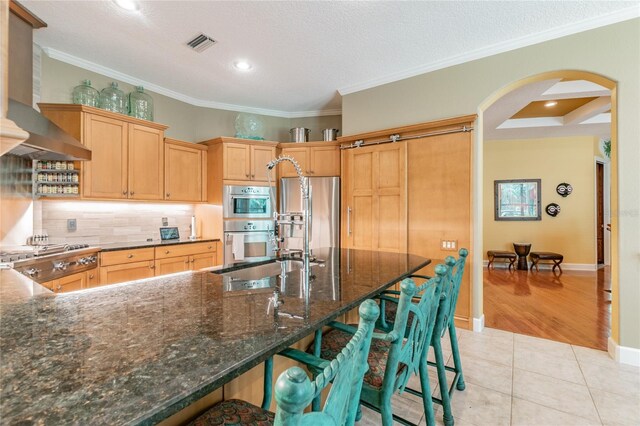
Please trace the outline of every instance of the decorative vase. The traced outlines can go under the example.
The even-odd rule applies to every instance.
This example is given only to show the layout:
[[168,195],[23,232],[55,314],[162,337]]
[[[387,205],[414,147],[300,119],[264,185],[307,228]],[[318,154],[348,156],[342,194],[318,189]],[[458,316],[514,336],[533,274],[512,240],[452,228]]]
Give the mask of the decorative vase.
[[114,112],[125,114],[127,113],[126,97],[123,91],[119,90],[116,82],[112,82],[110,86],[104,89],[100,92],[99,103],[99,108]]
[[153,100],[151,96],[144,92],[144,88],[141,86],[136,86],[136,90],[128,95],[129,111],[130,116],[150,121],[153,121]]
[[246,113],[239,113],[235,120],[235,131],[236,129],[235,137],[240,138],[259,140],[264,140],[264,127],[262,119],[257,115]]
[[74,88],[72,94],[72,100],[74,104],[79,104],[94,107],[98,107],[99,97],[99,93],[96,89],[91,86],[91,80],[83,80],[81,84],[75,87]]

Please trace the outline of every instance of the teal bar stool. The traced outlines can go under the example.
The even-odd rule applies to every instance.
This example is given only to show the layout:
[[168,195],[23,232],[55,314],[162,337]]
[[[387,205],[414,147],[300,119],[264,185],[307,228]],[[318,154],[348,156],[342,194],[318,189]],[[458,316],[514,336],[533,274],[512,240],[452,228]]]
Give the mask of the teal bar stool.
[[[411,375],[420,373],[421,390],[427,397],[422,399],[428,425],[435,425],[435,421],[425,353],[428,348],[435,325],[442,286],[447,274],[447,267],[439,264],[436,268],[436,276],[417,288],[412,279],[405,279],[401,284],[400,297],[379,296],[387,303],[397,304],[397,314],[393,329],[386,333],[374,333],[368,359],[370,370],[365,374],[361,397],[361,404],[381,413],[382,425],[391,426],[394,420],[406,424],[413,424],[392,411],[391,398],[394,393],[403,392]],[[314,346],[319,346],[320,357],[327,359],[333,357],[354,332],[355,327],[333,321],[329,325],[334,328],[321,337],[321,343],[314,342]],[[417,293],[423,293],[421,298],[413,299]],[[409,324],[410,314],[412,318]]]
[[[458,297],[468,253],[468,249],[462,248],[459,252],[458,260],[449,255],[445,260],[447,267],[446,277],[440,299],[436,321],[430,344],[434,350],[435,362],[427,361],[428,366],[436,366],[442,398],[432,397],[433,401],[443,406],[443,419],[446,426],[452,426],[454,422],[450,403],[454,388],[461,391],[465,389],[465,384],[462,369],[462,365],[455,326],[454,318]],[[377,326],[382,329],[388,329],[396,317],[396,305],[387,303],[383,298],[381,304],[382,314]],[[441,340],[448,329],[454,363],[453,367],[446,366],[442,350]],[[455,374],[451,385],[448,384],[446,376],[447,370]],[[423,393],[414,389],[406,388],[407,392],[417,396],[423,397]],[[394,295],[398,292],[388,291],[387,295]],[[411,277],[427,278],[418,274]],[[428,347],[423,356],[428,356]]]
[[[277,408],[275,413],[241,400],[230,400],[219,402],[189,424],[195,426],[228,425],[278,425],[287,426],[310,425],[354,425],[358,410],[363,378],[368,369],[367,361],[375,323],[379,316],[379,306],[372,300],[367,300],[359,306],[360,323],[355,333],[338,353],[332,361],[323,360],[301,351],[289,348],[278,354],[310,365],[319,373],[312,382],[303,369],[294,366],[281,374],[276,382],[275,393]],[[304,414],[304,410],[321,392],[331,381],[333,383],[322,411]]]

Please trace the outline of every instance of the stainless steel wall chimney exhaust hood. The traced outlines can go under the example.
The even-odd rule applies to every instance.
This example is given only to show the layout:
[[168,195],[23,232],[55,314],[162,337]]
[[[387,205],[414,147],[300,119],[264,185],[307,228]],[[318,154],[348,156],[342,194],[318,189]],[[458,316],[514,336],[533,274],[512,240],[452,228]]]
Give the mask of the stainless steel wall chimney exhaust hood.
[[91,160],[91,151],[30,106],[29,106],[9,98],[7,116],[21,128],[29,133],[29,138],[21,144],[12,149],[7,153],[38,160]]

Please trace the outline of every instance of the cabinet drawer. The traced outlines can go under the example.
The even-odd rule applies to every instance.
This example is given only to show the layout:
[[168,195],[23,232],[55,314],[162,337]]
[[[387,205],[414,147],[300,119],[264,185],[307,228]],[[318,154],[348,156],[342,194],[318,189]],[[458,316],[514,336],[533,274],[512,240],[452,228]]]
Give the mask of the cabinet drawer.
[[183,244],[164,246],[155,248],[155,259],[161,259],[182,256],[187,256],[202,253],[212,253],[216,251],[216,245],[214,241],[209,242],[203,242],[199,243]]
[[105,252],[101,253],[101,266],[108,266],[112,265],[136,262],[152,260],[154,259],[154,248],[150,247],[150,248],[135,249],[129,250],[122,250],[110,252]]

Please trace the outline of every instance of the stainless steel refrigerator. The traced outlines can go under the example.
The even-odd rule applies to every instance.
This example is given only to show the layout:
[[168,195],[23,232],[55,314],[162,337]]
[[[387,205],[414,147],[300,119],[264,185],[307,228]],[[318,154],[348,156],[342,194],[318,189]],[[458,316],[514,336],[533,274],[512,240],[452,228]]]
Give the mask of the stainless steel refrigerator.
[[[311,235],[310,248],[331,247],[340,247],[340,177],[310,177],[309,181],[311,189]],[[280,178],[280,212],[301,212],[303,208],[299,180],[298,178]],[[292,233],[286,229],[285,248],[292,249],[303,249],[303,229],[294,229]]]

